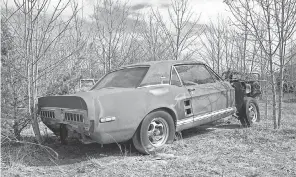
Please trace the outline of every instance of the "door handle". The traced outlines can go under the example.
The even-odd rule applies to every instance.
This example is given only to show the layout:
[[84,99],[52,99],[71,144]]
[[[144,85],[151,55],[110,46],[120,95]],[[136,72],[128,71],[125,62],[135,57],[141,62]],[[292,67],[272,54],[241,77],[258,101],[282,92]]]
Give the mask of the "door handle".
[[189,88],[188,91],[191,92],[195,91],[195,88]]

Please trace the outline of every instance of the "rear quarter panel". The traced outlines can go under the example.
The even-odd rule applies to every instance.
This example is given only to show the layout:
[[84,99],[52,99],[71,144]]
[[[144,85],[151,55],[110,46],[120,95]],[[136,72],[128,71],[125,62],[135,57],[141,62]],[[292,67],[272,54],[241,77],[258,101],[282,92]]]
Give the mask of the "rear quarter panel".
[[95,131],[91,138],[95,139],[98,142],[103,144],[126,141],[132,138],[138,127],[145,116],[155,109],[164,108],[170,109],[175,115],[175,118],[178,119],[184,115],[183,103],[180,99],[190,95],[184,95],[183,91],[174,88],[174,86],[166,85],[168,86],[143,87],[134,89],[121,93],[119,92],[115,94],[105,96],[101,96],[97,99],[99,100],[98,105],[101,109],[98,117],[115,116],[116,120],[112,122],[102,123],[95,121]]

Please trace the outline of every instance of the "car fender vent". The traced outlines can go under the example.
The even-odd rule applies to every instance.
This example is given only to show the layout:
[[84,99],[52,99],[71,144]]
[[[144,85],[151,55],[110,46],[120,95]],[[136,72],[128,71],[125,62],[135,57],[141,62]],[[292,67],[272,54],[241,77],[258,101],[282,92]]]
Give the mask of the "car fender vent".
[[187,117],[193,115],[191,103],[191,100],[185,100],[184,103],[185,116]]

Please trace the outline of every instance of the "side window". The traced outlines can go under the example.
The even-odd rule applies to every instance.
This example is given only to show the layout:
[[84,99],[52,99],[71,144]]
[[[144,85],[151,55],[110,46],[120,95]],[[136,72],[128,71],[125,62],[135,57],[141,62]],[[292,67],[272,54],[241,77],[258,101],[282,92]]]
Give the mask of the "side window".
[[172,69],[171,74],[171,85],[181,86],[182,85],[176,71],[175,67],[172,67],[171,71]]
[[176,69],[182,81],[185,86],[191,85],[202,84],[212,83],[215,82],[215,81],[209,72],[205,67],[204,65],[200,65],[196,64],[197,65],[179,65],[175,66]]

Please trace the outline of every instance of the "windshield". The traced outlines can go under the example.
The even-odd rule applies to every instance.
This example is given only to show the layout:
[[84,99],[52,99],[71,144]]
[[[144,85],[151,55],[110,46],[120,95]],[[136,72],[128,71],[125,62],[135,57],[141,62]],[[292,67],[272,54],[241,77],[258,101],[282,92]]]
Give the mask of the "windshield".
[[127,68],[118,70],[110,73],[104,76],[93,88],[94,89],[100,89],[110,87],[130,88],[134,88],[139,86],[147,72],[149,68],[150,67],[135,67],[133,68]]

